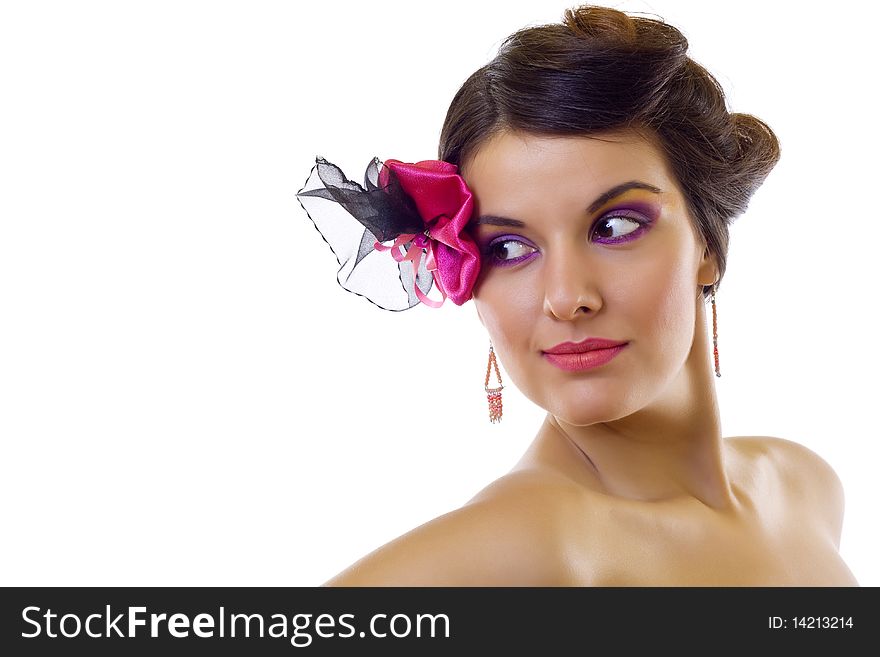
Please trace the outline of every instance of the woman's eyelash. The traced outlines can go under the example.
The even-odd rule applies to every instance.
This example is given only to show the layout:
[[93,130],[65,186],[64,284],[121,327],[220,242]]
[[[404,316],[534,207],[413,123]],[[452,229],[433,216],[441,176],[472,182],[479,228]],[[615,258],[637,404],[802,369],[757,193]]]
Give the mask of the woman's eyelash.
[[530,248],[535,248],[518,237],[510,235],[505,235],[494,239],[483,248],[483,255],[493,266],[508,266],[519,262],[531,256],[534,252],[512,259],[497,258],[495,253],[495,249],[503,244],[514,243],[520,244]]
[[[641,214],[628,210],[608,213],[595,222],[590,231],[591,239],[596,233],[597,229],[608,226],[610,222],[616,219],[624,220],[624,224],[633,224],[635,228],[621,237],[613,238],[595,239],[596,243],[603,244],[617,244],[627,242],[636,238],[643,233],[652,222]],[[496,256],[495,249],[502,244],[516,243],[532,249],[537,249],[517,235],[503,235],[497,237],[487,244],[483,250],[483,255],[493,266],[506,266],[518,263],[532,256],[536,251],[511,259],[500,258]]]
[[651,221],[642,216],[628,211],[620,214],[610,214],[604,216],[596,222],[591,230],[591,236],[596,233],[597,228],[607,225],[611,220],[620,219],[635,225],[634,229],[618,238],[614,238],[599,240],[596,242],[605,244],[612,243],[620,243],[629,241],[640,235]]

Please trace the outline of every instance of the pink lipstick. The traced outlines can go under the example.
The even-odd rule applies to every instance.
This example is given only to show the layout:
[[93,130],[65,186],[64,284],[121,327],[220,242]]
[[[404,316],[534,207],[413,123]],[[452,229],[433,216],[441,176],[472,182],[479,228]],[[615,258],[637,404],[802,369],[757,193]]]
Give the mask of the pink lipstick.
[[605,364],[611,360],[626,347],[629,343],[599,338],[589,338],[577,343],[565,342],[543,351],[543,355],[548,361],[561,369],[569,371],[577,371],[595,368]]

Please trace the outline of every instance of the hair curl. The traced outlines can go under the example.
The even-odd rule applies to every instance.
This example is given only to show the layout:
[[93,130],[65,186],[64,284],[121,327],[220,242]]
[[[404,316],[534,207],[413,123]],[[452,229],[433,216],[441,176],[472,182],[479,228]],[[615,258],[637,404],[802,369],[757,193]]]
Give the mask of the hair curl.
[[[719,283],[726,269],[730,222],[746,210],[749,200],[778,161],[780,155],[778,139],[768,125],[752,115],[728,112],[722,87],[710,73],[687,55],[688,41],[678,29],[660,20],[631,16],[615,9],[586,5],[564,11],[563,22],[524,28],[506,38],[494,59],[473,73],[455,94],[444,121],[439,142],[439,159],[461,166],[490,137],[504,130],[556,136],[588,135],[627,128],[654,136],[679,184],[696,227],[719,265]],[[713,286],[703,286],[703,298],[708,297]]]

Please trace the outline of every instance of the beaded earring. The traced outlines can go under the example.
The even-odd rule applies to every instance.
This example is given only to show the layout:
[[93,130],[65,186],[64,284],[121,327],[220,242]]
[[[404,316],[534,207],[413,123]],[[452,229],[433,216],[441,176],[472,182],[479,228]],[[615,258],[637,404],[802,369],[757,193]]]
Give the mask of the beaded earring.
[[712,311],[713,339],[713,348],[714,364],[716,377],[720,377],[719,358],[717,334],[717,321],[716,298],[716,293],[717,283],[714,283],[712,289],[711,297]]
[[[489,418],[491,423],[496,423],[501,421],[503,409],[502,404],[502,394],[503,386],[498,366],[493,347],[490,340],[489,355],[484,386],[487,397],[489,409]],[[489,383],[490,374],[493,367],[498,381],[498,387],[490,388]]]

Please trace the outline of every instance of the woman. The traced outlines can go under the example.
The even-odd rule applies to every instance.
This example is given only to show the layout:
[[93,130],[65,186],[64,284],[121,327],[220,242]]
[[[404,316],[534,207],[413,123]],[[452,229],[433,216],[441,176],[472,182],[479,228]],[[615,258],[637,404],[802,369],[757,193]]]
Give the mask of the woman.
[[[838,553],[844,498],[838,477],[821,457],[793,441],[763,436],[722,437],[713,376],[721,376],[718,351],[708,338],[707,299],[712,302],[725,270],[729,226],[779,159],[778,143],[771,129],[753,116],[728,113],[721,88],[710,74],[687,57],[687,41],[675,27],[596,6],[566,11],[562,24],[523,29],[506,40],[495,59],[469,77],[453,99],[441,134],[439,160],[409,165],[391,159],[370,174],[364,191],[323,159],[314,170],[324,187],[307,184],[300,199],[333,199],[366,227],[357,248],[345,259],[339,282],[389,310],[436,302],[426,295],[433,281],[442,296],[460,304],[472,299],[491,340],[486,384],[493,421],[502,416],[496,353],[514,385],[548,413],[533,442],[511,472],[487,486],[462,507],[426,523],[367,555],[325,585],[711,585],[857,585]],[[395,300],[360,287],[358,266],[390,249],[398,265],[404,295]],[[311,209],[309,214],[326,238],[332,230]]]

